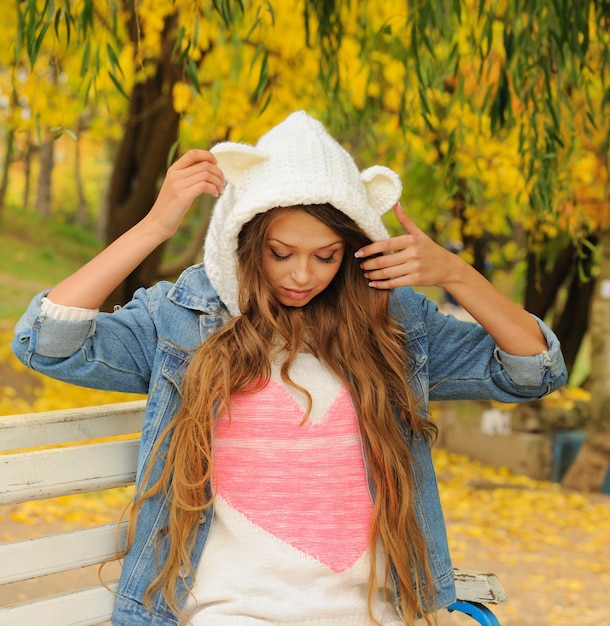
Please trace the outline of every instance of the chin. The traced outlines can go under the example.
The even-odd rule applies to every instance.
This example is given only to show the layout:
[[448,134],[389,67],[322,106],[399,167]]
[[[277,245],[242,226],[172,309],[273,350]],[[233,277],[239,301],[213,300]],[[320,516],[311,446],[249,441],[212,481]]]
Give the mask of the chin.
[[312,296],[305,299],[294,299],[285,297],[285,296],[277,298],[281,305],[290,308],[302,308],[306,306],[315,299],[317,294]]
[[311,301],[313,299],[309,299],[306,301],[292,301],[294,300],[286,301],[280,301],[280,305],[281,304],[286,307],[291,308],[303,308],[308,305]]

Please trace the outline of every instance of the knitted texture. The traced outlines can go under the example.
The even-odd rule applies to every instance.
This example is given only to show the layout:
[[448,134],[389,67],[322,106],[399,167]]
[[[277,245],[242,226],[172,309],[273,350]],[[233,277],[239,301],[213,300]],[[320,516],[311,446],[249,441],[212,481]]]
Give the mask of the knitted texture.
[[[231,399],[231,417],[221,415],[214,434],[214,519],[197,572],[196,583],[188,607],[192,626],[296,625],[301,626],[369,626],[367,596],[371,552],[375,553],[378,573],[385,572],[385,554],[380,544],[375,551],[369,550],[369,530],[373,506],[369,489],[357,419],[346,387],[311,354],[301,353],[291,367],[290,378],[311,390],[312,412],[306,420],[307,397],[281,380],[280,361],[272,364],[271,380],[262,390],[238,395]],[[383,584],[379,585],[372,609],[383,625],[397,624],[383,600]]]
[[223,420],[216,429],[214,445],[214,464],[216,475],[216,493],[254,524],[327,566],[331,571],[340,572],[352,567],[367,550],[372,505],[362,455],[358,428],[348,391],[343,387],[329,408],[325,419],[321,425],[303,424],[304,415],[283,385],[272,380],[261,392],[237,396],[231,400],[231,421]]
[[276,207],[329,203],[353,219],[373,241],[389,237],[380,216],[392,208],[400,196],[402,187],[398,175],[386,167],[374,166],[360,173],[352,157],[327,131],[322,124],[303,111],[292,114],[281,123],[262,136],[256,146],[230,142],[217,144],[212,150],[225,176],[227,184],[214,209],[205,243],[204,261],[209,279],[232,315],[239,315],[236,259],[237,239],[242,226],[256,215]]

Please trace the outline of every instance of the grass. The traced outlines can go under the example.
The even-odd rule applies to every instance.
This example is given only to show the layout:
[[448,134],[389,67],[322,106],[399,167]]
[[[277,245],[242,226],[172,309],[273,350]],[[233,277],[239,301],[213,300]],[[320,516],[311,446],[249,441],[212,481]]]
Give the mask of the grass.
[[8,207],[0,227],[0,415],[62,409],[129,400],[141,397],[134,394],[123,394],[91,390],[60,382],[26,369],[10,352],[9,344],[12,337],[14,324],[22,314],[35,294],[54,285],[80,267],[102,249],[103,243],[89,231],[70,224],[62,223],[55,218],[45,218],[35,213]]
[[31,211],[26,211],[8,206],[5,211],[0,227],[0,320],[15,320],[21,315],[31,299],[37,292],[52,286],[77,269],[96,254],[102,247],[102,242],[94,235],[85,229],[59,222],[54,218],[45,218]]

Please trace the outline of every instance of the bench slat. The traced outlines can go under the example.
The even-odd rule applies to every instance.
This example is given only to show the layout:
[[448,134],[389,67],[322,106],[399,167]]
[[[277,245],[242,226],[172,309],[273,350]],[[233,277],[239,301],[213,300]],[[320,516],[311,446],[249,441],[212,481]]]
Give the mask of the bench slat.
[[103,587],[94,587],[58,595],[40,600],[33,600],[25,603],[2,609],[0,613],[0,626],[14,626],[35,625],[90,626],[109,620],[112,614],[116,584],[108,584],[110,590]]
[[139,443],[139,439],[134,439],[20,453],[0,455],[0,505],[124,486],[134,483]]
[[117,547],[124,549],[127,532],[127,523],[123,522],[117,530],[117,523],[111,523],[96,527],[0,544],[0,584],[16,582],[49,574],[66,571],[90,565],[95,565],[114,555]]
[[507,595],[501,583],[495,574],[477,572],[468,570],[454,569],[457,600],[476,602],[486,604],[499,604],[507,601]]
[[0,416],[0,450],[6,451],[67,443],[140,432],[145,406],[145,400],[64,410],[4,416]]

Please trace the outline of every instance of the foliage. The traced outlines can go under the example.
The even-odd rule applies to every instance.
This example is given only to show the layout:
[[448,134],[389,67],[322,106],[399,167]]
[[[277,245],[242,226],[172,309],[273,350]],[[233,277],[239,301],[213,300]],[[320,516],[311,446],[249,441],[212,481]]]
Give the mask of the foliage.
[[[113,49],[107,28],[96,31],[95,37],[91,36],[91,16],[73,3],[38,3],[29,1],[17,3],[16,11],[6,11],[0,33],[3,44],[0,48],[0,65],[3,69],[2,84],[9,125],[23,133],[34,132],[41,140],[47,132],[57,138],[64,132],[75,139],[78,116],[87,116],[89,134],[95,139],[116,137],[120,129],[111,115],[99,120],[98,111],[104,105],[120,112],[120,101],[109,73],[100,74],[94,81],[86,76],[91,67],[98,67],[108,61],[101,58],[99,47],[91,57],[92,41],[100,47],[105,45],[111,57]],[[100,18],[107,14],[104,7],[98,6]],[[129,57],[129,50],[123,50],[118,57]]]
[[[407,149],[381,141],[395,151],[396,160],[432,189],[442,186],[445,198],[418,196],[427,218],[423,223],[434,233],[445,233],[445,240],[477,241],[482,238],[500,243],[490,260],[497,266],[520,259],[526,246],[540,248],[564,234],[578,241],[594,229],[607,226],[610,191],[608,152],[610,129],[606,121],[609,101],[610,51],[607,21],[610,17],[606,4],[581,3],[578,10],[566,11],[554,2],[478,2],[409,3],[410,11],[401,21],[399,14],[365,20],[371,32],[363,45],[368,52],[366,71],[367,94],[360,111],[390,112],[402,122]],[[385,138],[397,131],[390,124]]]
[[[405,183],[404,204],[417,222],[442,244],[457,250],[481,272],[514,271],[529,310],[551,321],[568,353],[569,367],[575,360],[582,337],[596,257],[590,254],[599,230],[607,227],[610,216],[609,131],[608,123],[610,46],[608,2],[587,0],[575,6],[556,0],[468,0],[411,2],[288,0],[203,0],[145,1],[23,0],[17,7],[12,40],[7,37],[7,92],[14,129],[22,124],[27,138],[33,133],[69,132],[69,124],[95,123],[113,130],[121,123],[124,131],[110,183],[106,239],[110,241],[139,220],[153,202],[164,162],[193,145],[206,147],[221,139],[251,141],[294,109],[305,108],[323,119],[365,166],[380,161],[395,168]],[[135,288],[164,275],[160,249],[122,286],[114,301],[127,300]],[[41,83],[41,106],[28,102],[36,93],[25,88],[35,80]],[[173,265],[184,267],[194,261],[195,244]],[[16,121],[24,97],[32,121]],[[164,112],[152,128],[140,120],[154,118],[154,107]],[[186,224],[201,238],[203,230],[192,226],[195,215]],[[171,118],[170,130],[162,134],[162,120]],[[391,231],[399,227],[391,215],[386,218]]]
[[[174,107],[183,117],[177,150],[226,138],[251,141],[294,108],[307,108],[327,122],[364,161],[382,158],[402,175],[407,187],[406,200],[418,221],[445,242],[485,239],[501,244],[492,246],[492,264],[511,266],[523,259],[524,244],[542,245],[564,233],[577,240],[608,222],[610,188],[607,156],[610,137],[605,119],[608,110],[610,53],[607,3],[588,0],[569,10],[557,0],[459,0],[449,3],[293,0],[289,2],[218,0],[152,2],[69,0],[50,2],[24,0],[10,17],[18,36],[3,49],[17,103],[26,101],[31,109],[27,122],[17,120],[21,105],[13,109],[13,123],[20,128],[76,129],[77,101],[92,109],[88,116],[112,134],[125,110],[122,94],[129,95],[135,82],[150,78],[159,62],[164,33],[171,28],[174,42],[173,56],[183,69],[181,79],[172,87]],[[136,28],[135,47],[128,33]]]

